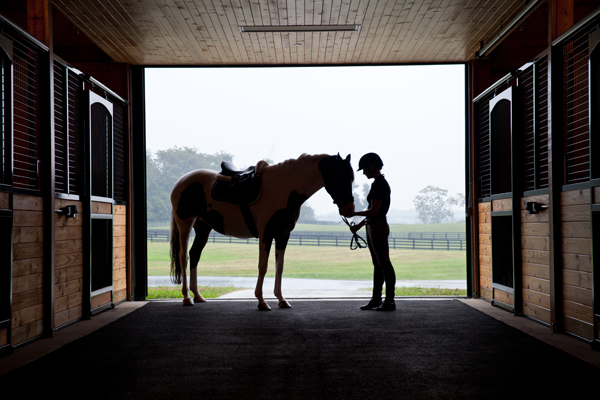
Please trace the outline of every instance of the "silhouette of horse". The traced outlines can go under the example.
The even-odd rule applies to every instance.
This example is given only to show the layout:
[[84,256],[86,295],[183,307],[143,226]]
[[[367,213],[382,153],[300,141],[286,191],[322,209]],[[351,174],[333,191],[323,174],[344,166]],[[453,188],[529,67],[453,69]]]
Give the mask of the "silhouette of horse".
[[[294,228],[300,212],[301,205],[324,186],[340,210],[354,209],[352,186],[354,176],[349,155],[344,159],[338,155],[303,155],[296,159],[292,159],[270,166],[264,161],[243,171],[237,171],[233,165],[223,162],[221,172],[209,170],[197,170],[187,173],[176,182],[171,195],[172,210],[171,227],[171,275],[174,283],[182,284],[183,304],[188,305],[205,301],[198,291],[197,278],[197,266],[212,229],[227,236],[242,238],[258,237],[259,241],[258,277],[255,292],[259,310],[270,310],[269,305],[264,301],[262,288],[272,242],[275,239],[276,275],[274,293],[281,308],[291,307],[282,295],[281,286],[285,251],[290,234]],[[194,296],[192,301],[188,289],[186,275],[188,245],[192,228],[196,235],[189,253],[190,269],[190,289]]]

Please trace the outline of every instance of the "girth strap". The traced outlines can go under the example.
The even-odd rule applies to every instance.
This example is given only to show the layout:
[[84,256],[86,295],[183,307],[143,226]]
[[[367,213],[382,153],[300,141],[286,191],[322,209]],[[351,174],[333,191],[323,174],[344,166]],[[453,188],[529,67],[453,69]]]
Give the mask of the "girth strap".
[[249,230],[253,236],[253,237],[258,238],[258,231],[255,222],[251,213],[249,205],[245,203],[239,205],[244,219]]

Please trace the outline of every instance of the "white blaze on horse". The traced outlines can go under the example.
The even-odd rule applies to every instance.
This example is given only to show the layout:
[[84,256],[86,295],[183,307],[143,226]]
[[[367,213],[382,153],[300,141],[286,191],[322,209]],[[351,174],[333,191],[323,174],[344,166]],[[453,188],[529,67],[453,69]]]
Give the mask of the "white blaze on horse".
[[[171,195],[171,201],[173,209],[171,223],[171,274],[175,283],[182,284],[183,304],[188,305],[205,301],[198,291],[197,278],[197,266],[212,229],[227,236],[242,238],[258,237],[259,241],[258,277],[255,292],[260,310],[270,310],[269,305],[264,301],[262,287],[272,243],[275,239],[276,274],[274,293],[278,300],[279,307],[290,308],[289,304],[282,295],[281,286],[285,251],[290,234],[294,228],[300,212],[301,205],[316,192],[324,187],[333,199],[335,204],[342,210],[353,209],[352,183],[354,178],[349,155],[344,159],[338,155],[303,155],[298,158],[270,166],[264,161],[243,171],[236,171],[231,164],[223,162],[221,172],[210,170],[197,170],[187,173],[176,182]],[[188,245],[192,229],[196,235],[189,253],[190,269],[190,289],[194,296],[192,301],[188,289],[186,275],[188,260]]]

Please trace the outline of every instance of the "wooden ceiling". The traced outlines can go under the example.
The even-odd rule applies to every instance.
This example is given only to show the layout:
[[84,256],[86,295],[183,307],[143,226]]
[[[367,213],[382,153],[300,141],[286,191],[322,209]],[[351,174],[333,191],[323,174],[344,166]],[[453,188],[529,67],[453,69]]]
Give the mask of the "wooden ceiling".
[[[481,41],[487,42],[526,5],[523,0],[241,0],[52,0],[53,5],[115,61],[137,65],[290,65],[420,63],[464,62],[475,57]],[[349,25],[360,24],[360,30],[352,32],[329,32],[241,33],[239,26],[335,25]]]

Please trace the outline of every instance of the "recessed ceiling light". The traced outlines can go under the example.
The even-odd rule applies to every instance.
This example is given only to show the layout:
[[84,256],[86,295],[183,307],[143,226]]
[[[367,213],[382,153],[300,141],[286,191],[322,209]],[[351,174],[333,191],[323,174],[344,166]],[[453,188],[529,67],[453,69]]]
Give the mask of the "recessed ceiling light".
[[296,43],[293,45],[297,46],[301,46],[303,44],[300,43]]
[[341,31],[360,31],[361,25],[294,25],[292,26],[239,26],[240,32],[318,32]]

